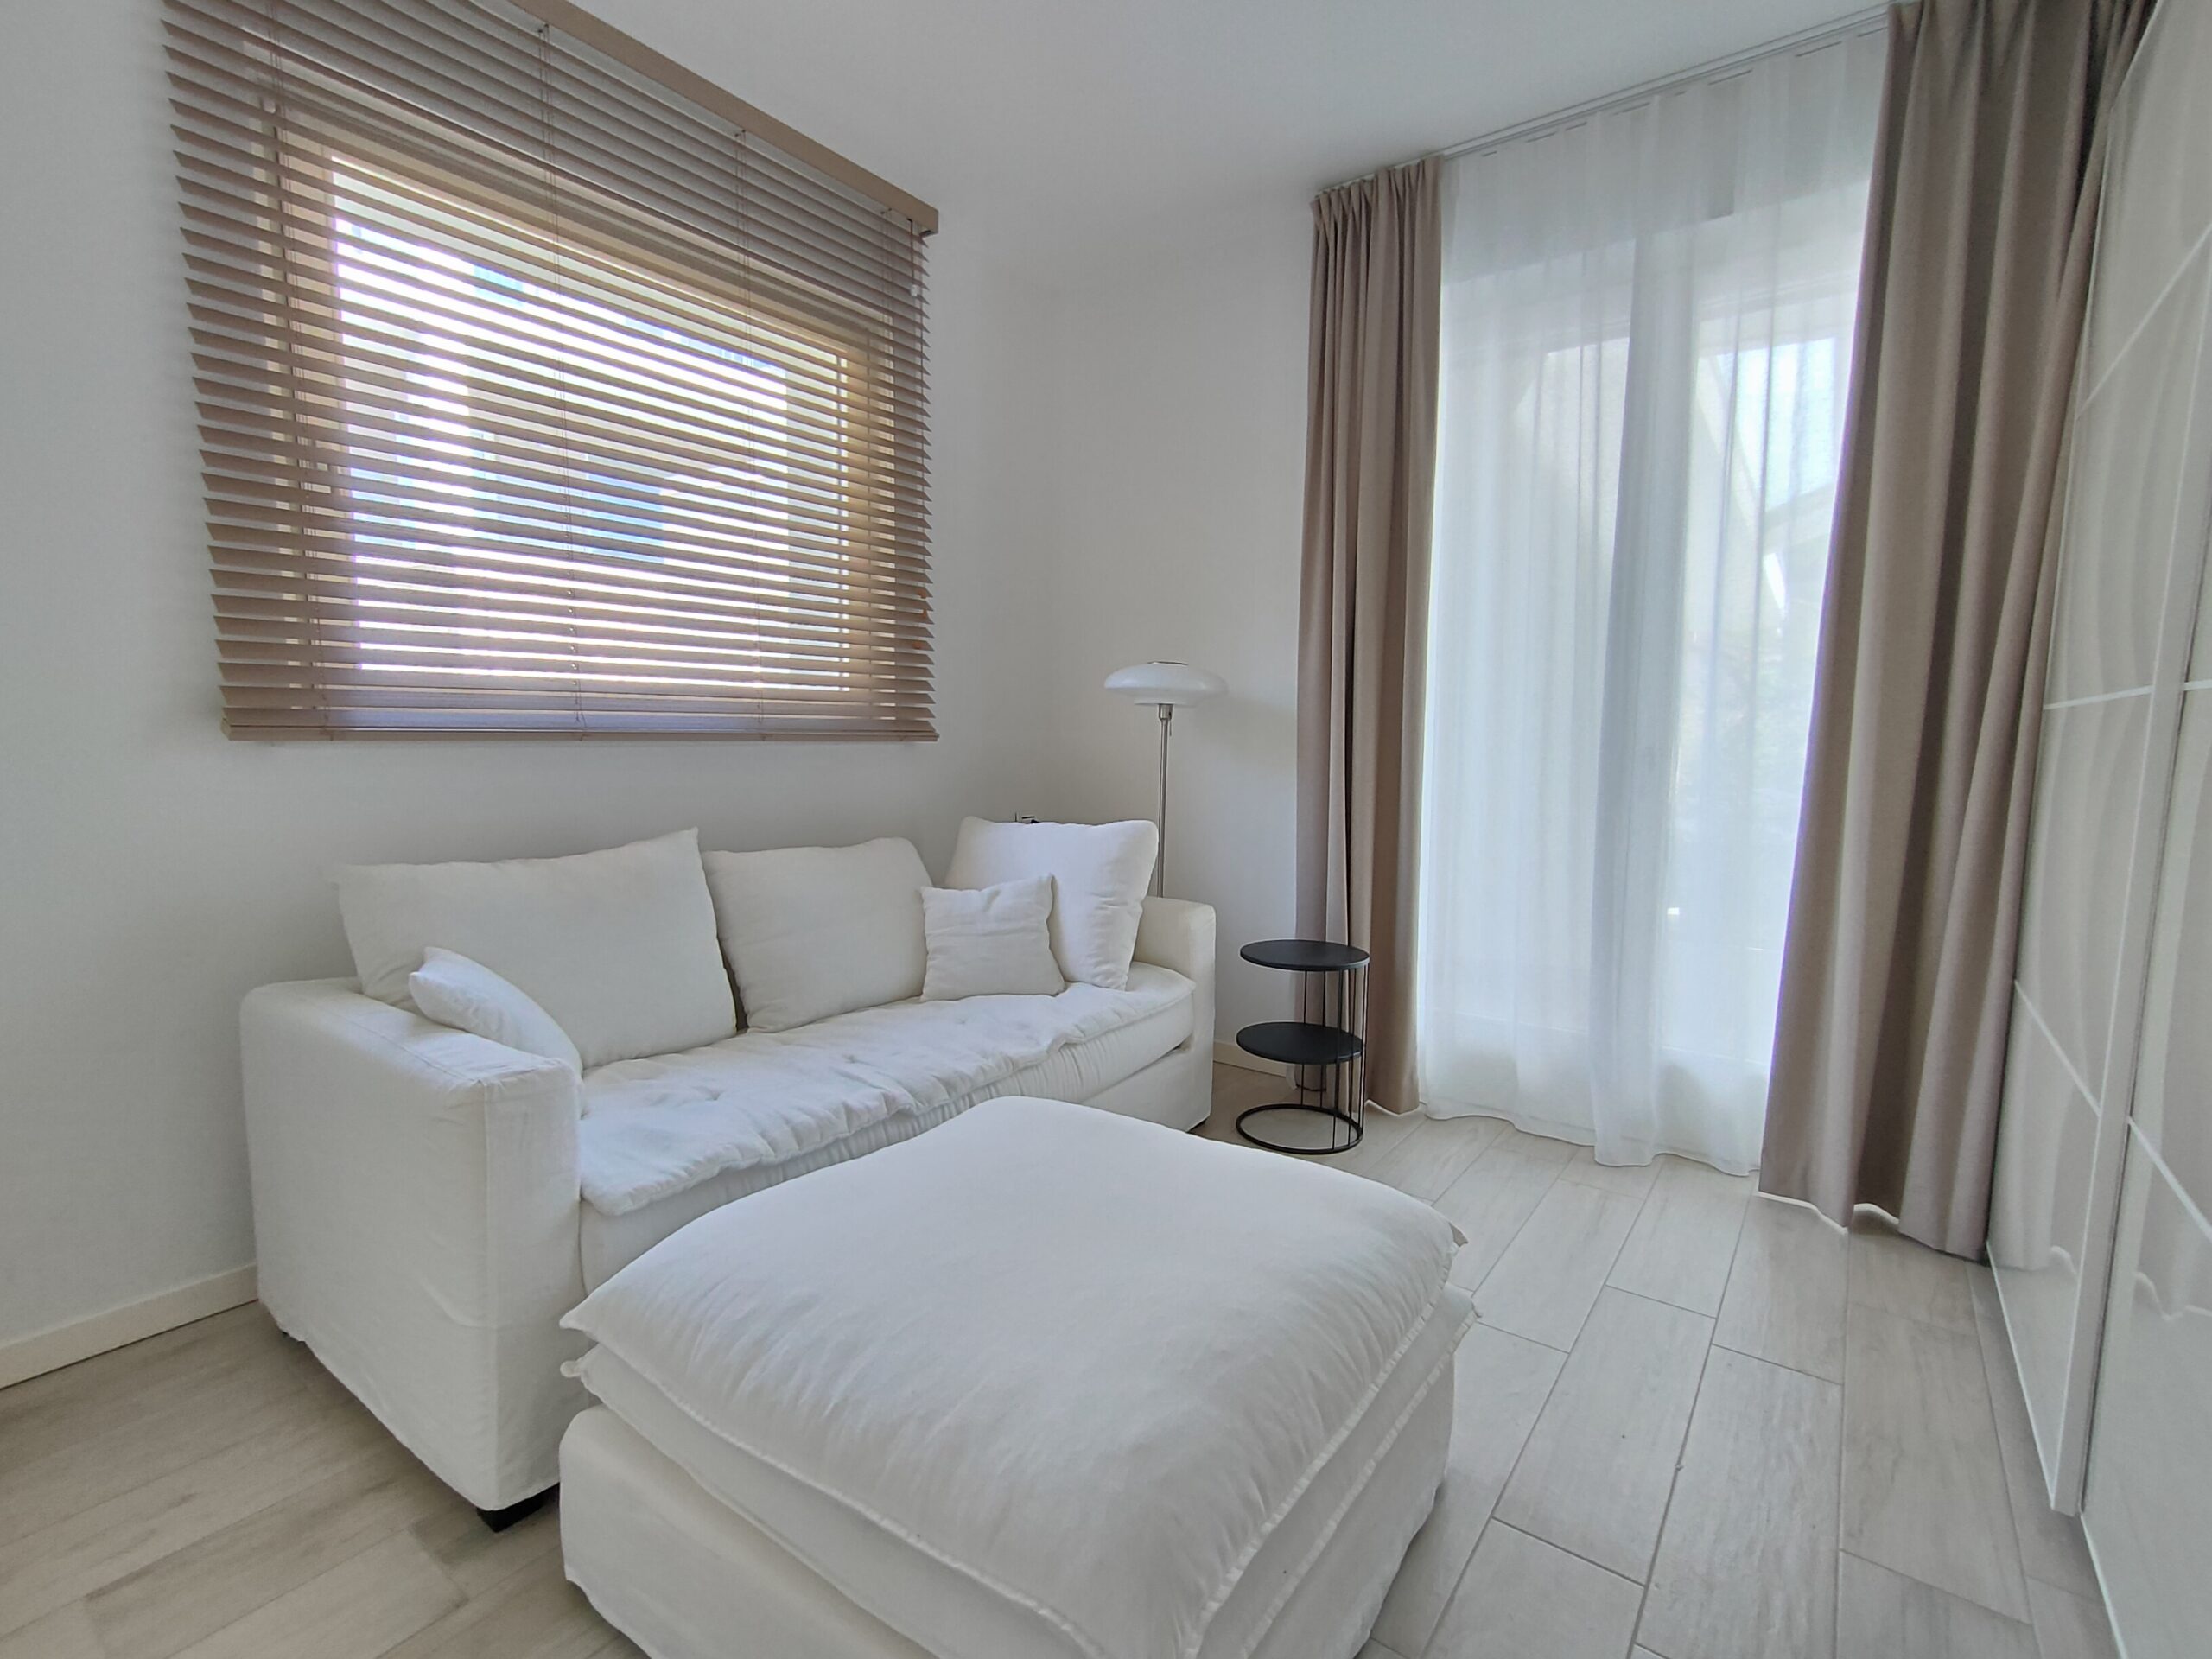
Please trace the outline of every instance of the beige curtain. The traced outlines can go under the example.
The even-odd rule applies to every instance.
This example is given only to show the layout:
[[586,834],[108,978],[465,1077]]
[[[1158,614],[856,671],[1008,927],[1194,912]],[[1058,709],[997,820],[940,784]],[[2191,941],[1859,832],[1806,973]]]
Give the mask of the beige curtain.
[[1840,1223],[1861,1202],[1891,1212],[1911,1237],[1959,1255],[1978,1256],[1984,1243],[2050,602],[2055,508],[2097,209],[2101,126],[2148,13],[2148,0],[1927,0],[1892,11],[1887,82],[1871,194],[1857,343],[1761,1173],[1764,1191],[1809,1201]]
[[1297,911],[1300,933],[1349,942],[1369,950],[1369,1096],[1379,1104],[1404,1112],[1418,1108],[1414,1051],[1414,951],[1432,485],[1434,462],[1440,247],[1437,163],[1427,159],[1326,193],[1315,200],[1299,676]]

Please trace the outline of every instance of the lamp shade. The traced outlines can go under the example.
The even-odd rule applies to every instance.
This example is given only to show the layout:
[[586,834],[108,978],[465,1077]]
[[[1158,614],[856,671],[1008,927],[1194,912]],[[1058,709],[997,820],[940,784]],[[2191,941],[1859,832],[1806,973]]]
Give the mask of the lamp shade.
[[1153,662],[1118,670],[1105,679],[1104,689],[1125,696],[1138,705],[1188,706],[1224,695],[1227,684],[1219,676],[1180,662]]

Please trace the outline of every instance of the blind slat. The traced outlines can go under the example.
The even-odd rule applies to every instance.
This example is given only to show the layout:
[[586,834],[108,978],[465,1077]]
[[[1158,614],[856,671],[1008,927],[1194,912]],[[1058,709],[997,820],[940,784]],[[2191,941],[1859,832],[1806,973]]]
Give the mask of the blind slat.
[[301,607],[318,607],[321,628],[354,627],[365,632],[385,623],[446,631],[490,627],[591,641],[666,640],[726,652],[781,651],[810,654],[834,664],[928,655],[928,640],[910,618],[849,619],[796,609],[771,614],[740,645],[713,626],[723,619],[659,607],[648,611],[566,601],[556,594],[532,595],[456,583],[441,587],[370,582],[347,592],[332,581],[309,594],[270,589],[238,591],[219,626],[223,640],[283,640],[300,638]]
[[[488,14],[446,0],[417,8],[391,3],[345,10],[327,2],[293,6],[276,42],[318,72],[317,80],[295,82],[293,101],[311,99],[317,86],[366,88],[427,119],[464,129],[480,142],[499,145],[537,168],[575,167],[603,193],[623,194],[625,184],[645,190],[668,212],[691,197],[715,204],[733,179],[743,190],[779,195],[824,248],[872,245],[900,222],[877,204],[822,185],[817,174],[741,127],[608,77],[605,66],[545,41]],[[232,5],[175,0],[171,35],[188,33],[188,16],[219,31],[251,27],[261,0]],[[486,80],[529,88],[534,100],[524,106]]]
[[293,573],[316,563],[344,570],[368,561],[483,573],[556,573],[572,586],[640,598],[667,590],[699,600],[721,600],[752,609],[771,588],[787,604],[813,604],[859,616],[879,611],[908,611],[918,617],[928,614],[927,572],[897,569],[776,569],[762,557],[691,555],[647,561],[607,549],[578,549],[527,537],[466,533],[442,524],[412,525],[406,541],[375,538],[333,512],[303,523],[279,505],[257,516],[247,507],[217,499],[210,512],[208,544],[215,568]]
[[[569,410],[564,424],[549,424],[539,404],[486,397],[470,404],[469,429],[501,444],[500,455],[520,469],[556,464],[546,456],[588,454],[594,475],[613,481],[681,478],[677,467],[734,467],[746,461],[743,429],[686,440],[679,433]],[[283,458],[294,467],[313,467],[327,476],[333,452],[388,458],[392,446],[421,440],[421,416],[400,404],[408,378],[359,363],[343,386],[327,376],[302,373],[283,427],[295,441]],[[869,466],[867,476],[853,477],[858,468],[812,467],[801,457],[779,454],[772,522],[804,526],[819,519],[841,531],[850,517],[865,513],[925,537],[927,498],[923,476],[907,467]],[[238,359],[196,358],[203,435],[209,448],[223,448],[224,434],[250,435],[256,448],[266,448],[271,426]],[[761,516],[741,501],[730,504],[729,517],[752,521]],[[392,395],[378,403],[341,394],[366,390]]]
[[[403,687],[413,696],[433,686],[465,689],[498,684],[512,690],[538,690],[556,683],[564,696],[579,692],[644,699],[664,696],[722,703],[768,701],[870,702],[875,695],[864,681],[782,671],[772,663],[748,671],[736,667],[598,657],[582,658],[517,649],[477,663],[462,664],[455,654],[424,650],[393,652],[387,665],[379,653],[379,667],[315,675],[311,686],[336,695],[350,689]],[[296,666],[226,660],[222,671],[226,684],[257,693],[302,683]]]
[[[666,485],[616,455],[591,451],[590,503],[578,506],[574,475],[547,453],[549,447],[518,434],[497,456],[498,470],[482,467],[476,496],[512,506],[518,518],[531,518],[533,504],[551,503],[563,524],[572,511],[588,523],[596,505],[607,515],[625,516],[623,490],[655,491],[654,539],[712,556],[719,538],[757,557],[760,540],[773,539],[779,557],[797,565],[820,565],[807,554],[824,551],[832,563],[849,567],[849,533],[856,520],[868,519],[887,539],[908,528],[918,541],[923,516],[921,504],[836,499],[826,480],[752,472],[728,482],[747,493],[709,497],[681,474]],[[456,509],[449,481],[435,474],[396,476],[421,465],[429,440],[405,428],[352,426],[344,450],[348,474],[360,491],[390,505],[412,499],[435,501],[448,520]],[[300,488],[329,487],[332,480],[323,458],[311,452],[243,458],[228,472],[222,488],[209,480],[210,499],[274,497],[289,502]],[[613,533],[600,525],[602,543]]]
[[365,593],[238,594],[219,625],[223,652],[235,641],[245,656],[253,656],[261,643],[277,644],[300,638],[300,604],[324,607],[321,628],[353,627],[365,634],[385,626],[459,634],[466,629],[493,629],[525,637],[557,637],[570,642],[607,642],[610,648],[662,648],[721,655],[776,652],[813,659],[836,666],[926,658],[930,650],[925,635],[893,623],[854,630],[836,626],[836,620],[793,611],[761,623],[741,645],[711,628],[714,619],[664,610],[638,612],[563,602],[556,594],[535,606],[524,596],[454,587],[441,590],[379,586]]
[[[821,654],[845,665],[928,658],[931,650],[925,634],[895,620],[874,622],[858,627],[841,626],[837,619],[793,613],[761,624],[755,640],[769,649],[817,648]],[[314,632],[346,626],[358,595],[322,590],[308,595],[241,587],[220,624],[220,650],[237,643],[245,657],[254,657],[262,645],[279,645],[312,636],[301,627],[302,605],[322,607]],[[568,635],[627,637],[632,633],[687,638],[702,619],[695,613],[663,607],[643,613],[614,607],[550,600],[542,606],[518,601],[501,613],[507,623],[534,627],[549,624]],[[380,609],[404,614],[413,594],[385,593],[378,601]],[[453,588],[448,596],[461,600],[474,596]]]
[[[621,182],[620,198],[664,237],[675,227],[707,239],[714,261],[736,255],[746,268],[772,265],[826,290],[866,299],[887,330],[904,341],[918,341],[921,327],[918,253],[903,241],[887,241],[882,220],[822,220],[809,216],[803,180],[753,175],[741,148],[730,178],[716,191],[696,198],[673,192],[666,159],[655,150],[649,176],[632,181],[595,152],[571,156],[601,186]],[[435,167],[450,188],[476,187],[512,210],[543,213],[556,197],[569,208],[572,231],[620,213],[613,197],[599,201],[562,188],[555,173],[518,175],[512,156],[475,155],[390,125],[367,135],[342,105],[334,112],[295,87],[282,102],[284,131],[322,146],[390,155]],[[253,99],[190,88],[204,101],[194,105],[181,91],[177,104],[180,137],[206,184],[240,181],[256,188],[270,148],[264,96]],[[741,241],[728,241],[731,223],[742,226]],[[519,142],[537,143],[537,137],[518,133]]]
[[248,510],[218,501],[210,517],[210,556],[219,570],[231,564],[281,573],[321,563],[340,569],[362,560],[396,560],[484,570],[560,570],[576,584],[645,595],[663,588],[694,597],[718,597],[735,604],[753,604],[765,585],[798,602],[808,600],[854,613],[893,607],[927,616],[929,600],[925,573],[860,566],[849,573],[767,569],[760,558],[689,556],[682,560],[641,560],[609,550],[460,531],[438,524],[416,527],[404,542],[378,540],[332,514],[308,522],[274,508],[255,518]]
[[466,0],[164,0],[225,728],[245,738],[603,736],[925,739],[932,736],[925,328],[921,228],[743,130],[570,40]]

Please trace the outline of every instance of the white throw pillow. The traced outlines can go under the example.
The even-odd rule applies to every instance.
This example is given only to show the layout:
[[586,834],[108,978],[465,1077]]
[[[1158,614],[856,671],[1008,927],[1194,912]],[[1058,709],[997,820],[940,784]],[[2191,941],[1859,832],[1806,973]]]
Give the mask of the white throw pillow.
[[575,1043],[586,1066],[702,1046],[735,1033],[735,1006],[715,937],[714,915],[693,830],[607,850],[568,857],[491,862],[341,867],[335,874],[345,927],[364,991],[383,1001],[404,1005],[410,976],[433,945],[467,957],[505,978],[537,1002]]
[[977,888],[1041,874],[1054,878],[1055,895],[1050,929],[1053,954],[1065,979],[1117,990],[1126,988],[1145,894],[1159,848],[1155,825],[1142,820],[1096,825],[1058,823],[994,823],[970,817],[963,822],[944,885],[949,888]]
[[579,1050],[556,1020],[537,1002],[509,981],[467,957],[434,946],[425,952],[423,964],[408,980],[410,996],[417,1009],[430,1020],[522,1052],[559,1061],[578,1073],[582,1068]]
[[925,888],[921,895],[926,943],[926,974],[921,995],[925,1001],[947,1001],[986,995],[1058,995],[1065,987],[1051,946],[1049,924],[1054,899],[1052,879],[1039,876],[978,889]]
[[799,848],[744,853],[707,852],[703,859],[722,947],[734,973],[748,1028],[765,1032],[787,1030],[839,1014],[912,998],[921,994],[925,975],[921,891],[930,884],[927,868],[909,841],[886,838],[846,848]]

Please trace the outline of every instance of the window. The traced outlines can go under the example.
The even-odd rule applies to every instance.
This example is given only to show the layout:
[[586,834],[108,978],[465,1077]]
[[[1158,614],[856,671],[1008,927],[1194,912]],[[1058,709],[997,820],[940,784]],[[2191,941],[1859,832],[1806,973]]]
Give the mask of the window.
[[534,735],[925,738],[931,735],[921,223],[559,32],[462,0],[169,0],[194,349],[226,728],[245,738]]
[[1534,1129],[1594,1144],[1602,1160],[1636,1163],[1668,1150],[1741,1172],[1758,1162],[1827,563],[1884,41],[1859,29],[1454,160],[1447,175],[1438,452],[1429,614],[1417,1016],[1422,1099],[1433,1110],[1496,1112]]

